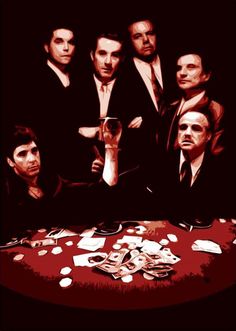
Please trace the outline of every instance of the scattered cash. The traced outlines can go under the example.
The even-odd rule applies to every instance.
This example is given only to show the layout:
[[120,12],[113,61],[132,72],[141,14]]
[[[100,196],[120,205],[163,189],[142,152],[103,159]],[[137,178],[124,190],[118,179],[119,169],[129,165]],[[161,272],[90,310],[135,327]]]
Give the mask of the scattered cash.
[[73,261],[75,266],[83,266],[92,267],[100,264],[104,262],[108,255],[109,254],[105,253],[98,252],[96,253],[90,253],[73,256]]

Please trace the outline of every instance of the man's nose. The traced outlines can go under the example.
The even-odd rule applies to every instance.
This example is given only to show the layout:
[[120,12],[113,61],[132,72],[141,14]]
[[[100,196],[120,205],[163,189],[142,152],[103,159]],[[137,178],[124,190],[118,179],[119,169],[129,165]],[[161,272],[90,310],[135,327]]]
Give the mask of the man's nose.
[[191,135],[192,132],[191,127],[187,127],[185,131],[184,130],[184,135],[187,136]]
[[112,63],[111,59],[111,55],[107,55],[105,59],[105,64],[109,64],[108,65]]
[[181,68],[179,71],[180,76],[186,76],[187,75],[187,71],[186,68]]
[[28,161],[30,162],[34,162],[36,160],[36,156],[32,153],[29,153],[28,156]]
[[143,36],[143,42],[144,44],[149,43],[149,38],[145,33]]
[[63,50],[68,51],[69,50],[69,46],[68,42],[64,42],[63,46]]

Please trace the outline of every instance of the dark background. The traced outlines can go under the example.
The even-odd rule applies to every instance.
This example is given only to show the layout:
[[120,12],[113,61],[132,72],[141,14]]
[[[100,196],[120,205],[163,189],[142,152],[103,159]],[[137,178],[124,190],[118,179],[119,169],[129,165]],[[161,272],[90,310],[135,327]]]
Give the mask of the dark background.
[[[122,29],[126,28],[127,20],[138,14],[151,15],[157,22],[159,52],[169,61],[170,68],[175,69],[176,57],[176,51],[194,46],[201,48],[212,65],[214,70],[211,82],[211,93],[214,99],[226,106],[227,130],[227,139],[231,156],[230,161],[232,161],[235,148],[235,124],[236,114],[234,103],[235,88],[234,80],[236,76],[235,65],[235,27],[236,0],[217,1],[209,0],[181,0],[177,1],[169,0],[162,1],[148,0],[135,1],[131,0],[118,0],[114,1],[108,0],[95,1],[61,0],[1,0],[1,80],[2,90],[1,107],[8,113],[12,111],[11,107],[18,108],[17,102],[12,102],[13,98],[18,99],[22,88],[28,84],[27,75],[35,69],[43,58],[42,41],[42,35],[53,21],[72,22],[78,30],[79,38],[79,43],[76,61],[78,76],[80,69],[89,61],[89,45],[93,31],[97,31],[102,26],[114,26]],[[169,80],[175,80],[174,71]]]
[[[90,36],[100,25],[109,24],[117,24],[122,27],[130,16],[140,13],[150,13],[158,21],[159,41],[160,49],[171,58],[179,48],[199,44],[210,57],[214,68],[214,79],[212,83],[212,91],[215,99],[226,106],[227,114],[227,122],[226,126],[229,152],[229,162],[235,162],[235,112],[235,58],[235,15],[236,4],[235,0],[214,1],[208,0],[190,1],[146,1],[110,1],[75,1],[69,0],[59,1],[1,0],[1,109],[8,110],[8,106],[18,93],[19,83],[26,84],[27,73],[41,60],[41,35],[47,25],[53,19],[71,20],[77,25],[80,35],[78,59],[81,66],[86,61],[88,53],[88,45]],[[36,323],[37,318],[38,329],[45,330],[50,329],[64,330],[81,326],[82,320],[87,317],[91,322],[94,330],[103,328],[101,323],[105,321],[111,325],[110,329],[115,329],[114,324],[125,330],[133,326],[150,329],[172,329],[210,329],[233,330],[235,298],[235,286],[214,296],[197,301],[173,307],[143,312],[105,312],[81,311],[34,301],[29,298],[24,297],[2,288],[1,295],[1,331],[10,330],[37,330]],[[116,323],[116,319],[120,321],[125,318],[128,322]],[[95,321],[101,317],[99,324]],[[87,324],[83,322],[84,329]]]

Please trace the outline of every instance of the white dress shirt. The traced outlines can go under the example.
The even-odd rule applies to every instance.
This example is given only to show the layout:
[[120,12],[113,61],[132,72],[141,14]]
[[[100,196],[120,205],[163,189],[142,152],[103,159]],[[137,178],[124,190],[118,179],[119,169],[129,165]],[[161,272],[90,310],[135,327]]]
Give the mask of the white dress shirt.
[[151,64],[152,64],[154,69],[155,75],[158,81],[162,88],[163,88],[163,83],[161,69],[161,65],[159,56],[156,56],[155,60],[151,63],[149,64],[149,63],[143,61],[138,58],[134,57],[133,59],[135,65],[145,84],[147,88],[153,102],[157,111],[158,111],[158,107],[155,95],[153,89],[151,79],[151,69],[150,65]]
[[[191,170],[192,174],[191,185],[192,186],[198,175],[200,170],[200,168],[202,164],[204,156],[204,152],[201,154],[196,158],[190,162]],[[180,153],[179,174],[180,174],[180,182],[182,179],[181,170],[183,162],[186,161],[187,161],[183,154],[182,150]]]
[[104,85],[103,84],[100,80],[97,79],[95,75],[94,74],[94,78],[97,89],[98,94],[100,103],[100,118],[103,118],[107,116],[108,107],[111,94],[112,90],[113,87],[116,79],[114,79]]
[[68,73],[64,73],[58,68],[49,60],[47,60],[47,64],[56,74],[60,80],[64,87],[68,87],[70,84],[69,74]]

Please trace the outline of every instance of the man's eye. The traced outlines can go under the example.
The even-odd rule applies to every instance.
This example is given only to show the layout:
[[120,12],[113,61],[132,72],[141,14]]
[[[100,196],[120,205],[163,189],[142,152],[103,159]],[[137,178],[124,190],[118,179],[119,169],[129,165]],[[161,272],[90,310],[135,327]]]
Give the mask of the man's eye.
[[138,33],[139,34],[134,34],[133,36],[133,40],[134,38],[135,40],[141,38],[142,36],[142,35]]
[[113,55],[112,56],[116,58],[119,58],[121,56],[120,52],[115,52],[111,54]]
[[105,56],[107,53],[105,51],[101,50],[97,52],[99,53],[98,54],[102,56]]
[[203,131],[203,127],[202,127],[199,125],[193,125],[192,128],[192,130],[198,132],[202,132]]
[[28,154],[27,153],[26,151],[22,151],[18,153],[17,156],[20,157],[24,157]]
[[183,130],[182,131],[187,129],[188,126],[186,124],[183,124],[179,125],[179,130]]
[[75,45],[75,39],[72,39],[67,42],[71,45]]
[[151,30],[146,33],[146,34],[151,36],[155,35],[155,34],[154,30]]
[[58,44],[63,43],[63,39],[59,38],[56,38],[54,41],[54,43]]
[[33,149],[31,150],[33,154],[37,154],[38,152],[38,147],[33,147],[35,148],[31,148]]
[[187,68],[190,69],[196,69],[197,67],[197,66],[193,64],[191,64],[187,65]]

